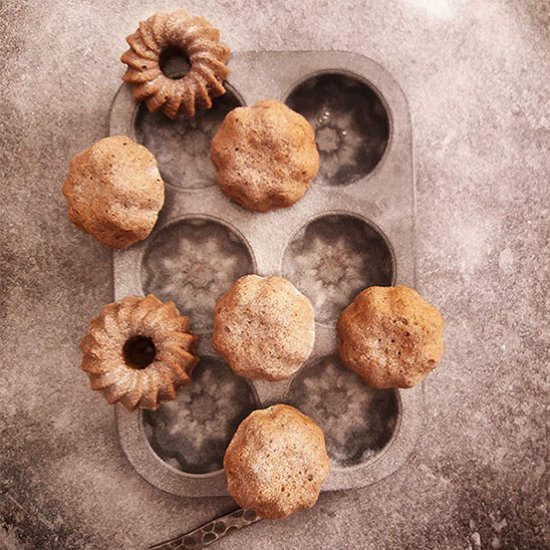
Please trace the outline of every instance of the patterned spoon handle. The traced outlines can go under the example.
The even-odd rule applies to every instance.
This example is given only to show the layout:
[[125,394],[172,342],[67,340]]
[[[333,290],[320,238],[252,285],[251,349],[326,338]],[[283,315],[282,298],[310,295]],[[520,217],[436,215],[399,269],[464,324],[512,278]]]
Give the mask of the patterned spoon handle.
[[250,510],[239,509],[224,516],[218,518],[192,531],[165,542],[149,547],[148,550],[184,550],[191,549],[195,550],[206,547],[232,531],[242,528],[258,521],[261,519],[254,511]]

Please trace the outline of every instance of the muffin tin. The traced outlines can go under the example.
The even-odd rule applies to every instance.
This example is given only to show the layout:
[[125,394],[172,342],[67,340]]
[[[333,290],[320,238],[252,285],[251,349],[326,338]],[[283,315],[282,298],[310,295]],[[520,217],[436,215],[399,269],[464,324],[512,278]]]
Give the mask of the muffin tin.
[[[137,472],[156,487],[176,495],[201,497],[227,494],[222,466],[223,452],[240,421],[252,410],[281,402],[290,403],[315,419],[325,432],[333,469],[323,491],[368,486],[393,472],[406,460],[420,431],[423,400],[422,386],[402,391],[370,389],[340,363],[336,349],[336,322],[340,313],[359,291],[370,285],[415,284],[414,183],[411,124],[406,98],[395,80],[374,61],[353,53],[325,51],[321,52],[237,52],[232,55],[227,95],[215,100],[213,108],[192,119],[179,118],[173,121],[134,102],[128,85],[122,85],[111,106],[110,135],[125,134],[147,146],[156,155],[166,186],[166,201],[153,234],[145,242],[114,254],[114,284],[116,300],[131,294],[155,293],[161,300],[174,300],[183,314],[190,316],[192,331],[200,335],[199,353],[201,357],[192,384],[181,391],[175,401],[162,405],[158,411],[129,412],[117,404],[116,413],[121,445]],[[249,212],[224,196],[216,185],[209,153],[211,139],[229,109],[268,98],[280,99],[305,116],[314,127],[321,160],[320,172],[303,199],[292,207],[261,214]],[[316,317],[316,341],[310,360],[289,380],[278,382],[249,382],[234,375],[212,349],[211,336],[214,303],[238,277],[247,273],[284,275],[312,300]],[[177,77],[177,59],[172,74]]]

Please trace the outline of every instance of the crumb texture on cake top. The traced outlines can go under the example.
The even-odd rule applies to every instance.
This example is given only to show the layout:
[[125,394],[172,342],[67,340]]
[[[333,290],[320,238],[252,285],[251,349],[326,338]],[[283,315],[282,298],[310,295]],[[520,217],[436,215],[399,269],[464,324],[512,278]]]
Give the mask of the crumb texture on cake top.
[[218,183],[225,194],[249,210],[263,212],[276,208],[290,206],[302,198],[319,169],[319,155],[316,147],[314,131],[305,118],[289,108],[284,103],[274,100],[264,100],[252,106],[239,107],[228,113],[212,142],[211,155],[216,171]]
[[413,289],[401,285],[394,287],[370,287],[361,292],[343,312],[338,322],[338,344],[340,356],[345,364],[354,371],[369,385],[376,388],[409,388],[421,381],[441,360],[444,349],[444,321],[438,309],[428,303]]
[[136,143],[126,136],[114,136],[102,139],[77,155],[71,160],[69,172],[63,184],[63,193],[66,199],[69,218],[78,227],[104,245],[119,249],[124,249],[146,238],[152,231],[164,202],[164,185],[154,155],[143,146]]
[[278,276],[262,277],[255,275],[245,275],[239,279],[216,304],[214,319],[213,346],[237,374],[250,379],[280,380],[291,376],[307,359],[312,351],[315,335],[314,312],[310,301],[287,280]]
[[316,503],[322,485],[330,473],[330,461],[326,450],[323,432],[314,421],[291,406],[279,404],[251,413],[240,425],[225,453],[224,463],[228,492],[241,507],[253,510],[262,517],[270,519],[282,518],[302,509],[311,507]]

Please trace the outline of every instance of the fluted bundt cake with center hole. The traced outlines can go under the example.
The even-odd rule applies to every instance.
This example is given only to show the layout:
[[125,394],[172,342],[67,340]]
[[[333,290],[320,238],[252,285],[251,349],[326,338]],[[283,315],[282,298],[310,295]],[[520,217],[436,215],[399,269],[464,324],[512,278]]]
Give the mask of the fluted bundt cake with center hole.
[[[122,55],[121,59],[128,67],[122,79],[131,84],[133,97],[138,101],[143,100],[151,113],[160,109],[169,118],[175,118],[180,112],[190,117],[194,116],[197,108],[212,108],[212,99],[225,93],[223,82],[228,75],[227,61],[231,50],[220,44],[220,33],[205,18],[189,15],[185,10],[181,9],[173,12],[160,12],[141,22],[136,32],[126,38],[131,48]],[[181,78],[171,78],[163,72],[162,62],[164,57],[173,52],[178,53],[188,59],[190,67],[187,73]]]
[[413,289],[401,285],[394,287],[370,287],[361,292],[344,311],[338,321],[338,341],[339,353],[345,365],[355,372],[370,386],[376,388],[409,388],[421,381],[427,374],[435,368],[442,357],[444,349],[444,321],[438,309],[428,303]]
[[261,517],[271,519],[283,518],[302,509],[312,507],[317,501],[321,487],[330,473],[330,463],[325,444],[323,432],[313,420],[291,406],[285,405],[275,405],[265,409],[252,412],[239,426],[225,453],[224,464],[228,492],[241,507],[253,510]]
[[181,315],[173,302],[163,303],[153,295],[142,297],[131,296],[105,306],[101,314],[90,322],[88,332],[81,344],[83,354],[82,369],[88,373],[92,390],[101,391],[108,403],[120,402],[131,411],[137,407],[156,410],[161,402],[174,399],[179,388],[191,382],[191,371],[199,360],[194,354],[197,337],[188,332],[188,318]]
[[143,146],[136,143],[126,136],[112,136],[101,140],[77,155],[71,160],[69,173],[63,184],[63,193],[66,198],[69,218],[78,227],[89,234],[102,244],[119,249],[124,249],[148,237],[157,221],[159,212],[164,202],[164,187],[154,155]]

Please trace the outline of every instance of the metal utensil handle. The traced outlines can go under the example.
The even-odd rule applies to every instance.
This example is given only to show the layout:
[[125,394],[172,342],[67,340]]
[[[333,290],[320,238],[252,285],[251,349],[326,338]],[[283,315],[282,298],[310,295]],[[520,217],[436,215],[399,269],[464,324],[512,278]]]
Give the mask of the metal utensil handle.
[[230,532],[245,527],[262,519],[254,511],[250,510],[238,509],[231,513],[213,520],[206,524],[192,531],[165,542],[149,547],[148,550],[184,550],[191,549],[196,550],[207,546],[215,542]]

